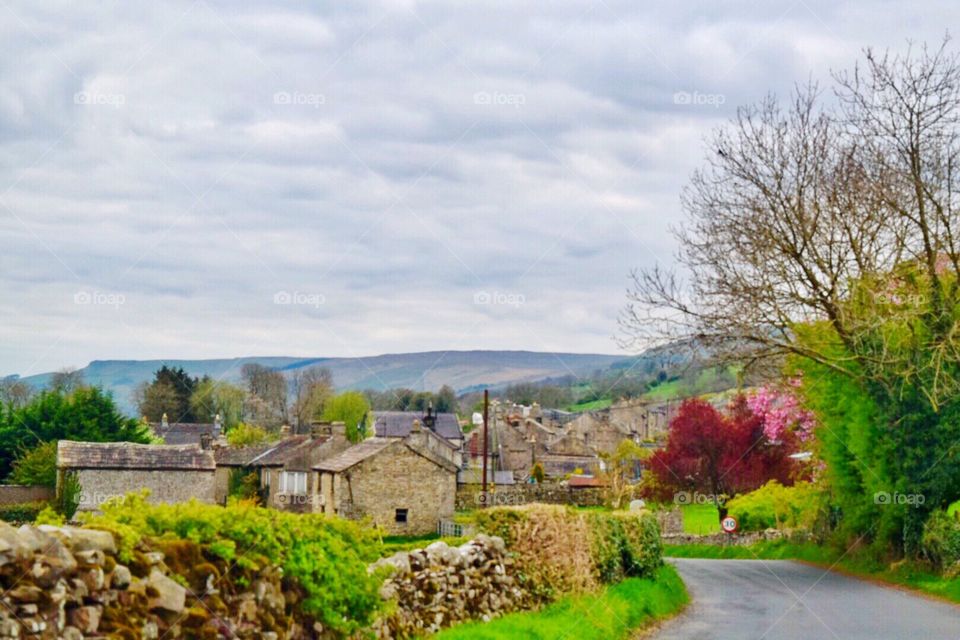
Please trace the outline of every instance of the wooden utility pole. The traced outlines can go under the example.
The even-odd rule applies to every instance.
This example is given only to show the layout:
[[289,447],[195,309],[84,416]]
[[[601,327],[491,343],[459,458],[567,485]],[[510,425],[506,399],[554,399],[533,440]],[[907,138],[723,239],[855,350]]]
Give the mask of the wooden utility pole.
[[487,501],[488,457],[488,420],[489,398],[489,392],[486,388],[484,392],[483,417],[483,447],[482,470],[482,481],[483,503],[485,506]]

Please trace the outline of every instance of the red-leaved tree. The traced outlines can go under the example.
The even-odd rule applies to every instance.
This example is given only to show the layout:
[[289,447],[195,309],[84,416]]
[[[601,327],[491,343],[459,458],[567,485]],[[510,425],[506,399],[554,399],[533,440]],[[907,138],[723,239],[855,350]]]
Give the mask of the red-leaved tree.
[[752,412],[742,394],[736,398],[724,414],[702,399],[690,399],[683,402],[670,424],[666,447],[652,455],[647,466],[656,478],[656,498],[673,500],[681,504],[694,498],[710,500],[717,505],[721,518],[726,514],[722,501],[737,494],[752,491],[774,478],[786,486],[793,483],[798,466],[789,456],[796,451],[796,440],[792,438],[770,441],[765,433],[763,419]]

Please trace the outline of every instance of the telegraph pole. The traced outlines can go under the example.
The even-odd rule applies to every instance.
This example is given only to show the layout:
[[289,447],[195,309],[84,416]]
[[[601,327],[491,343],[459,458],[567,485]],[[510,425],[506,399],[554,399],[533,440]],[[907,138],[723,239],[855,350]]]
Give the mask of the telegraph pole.
[[488,498],[487,492],[488,454],[488,420],[489,398],[489,392],[486,388],[484,392],[483,417],[483,447],[482,470],[482,492],[485,505]]

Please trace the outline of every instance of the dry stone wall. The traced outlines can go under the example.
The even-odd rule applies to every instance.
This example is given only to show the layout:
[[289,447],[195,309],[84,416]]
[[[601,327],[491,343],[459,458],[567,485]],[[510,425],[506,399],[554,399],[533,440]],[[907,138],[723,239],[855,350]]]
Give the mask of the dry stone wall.
[[377,637],[386,639],[415,637],[470,619],[488,620],[514,610],[532,606],[532,599],[519,583],[513,571],[514,565],[501,538],[480,534],[474,539],[458,547],[452,547],[441,541],[433,543],[424,549],[398,553],[373,565],[371,571],[386,566],[394,571],[381,590],[381,596],[386,600],[394,600],[397,605],[390,616],[379,621],[374,628]]
[[291,595],[283,593],[280,571],[266,566],[246,590],[236,593],[220,593],[212,573],[203,584],[187,585],[167,567],[165,554],[159,551],[139,552],[129,566],[118,561],[116,541],[111,533],[81,528],[25,525],[19,528],[0,522],[0,585],[3,594],[0,609],[0,638],[68,639],[99,638],[174,640],[181,638],[293,638],[300,639],[322,637],[322,629],[305,629],[292,622],[285,611]]

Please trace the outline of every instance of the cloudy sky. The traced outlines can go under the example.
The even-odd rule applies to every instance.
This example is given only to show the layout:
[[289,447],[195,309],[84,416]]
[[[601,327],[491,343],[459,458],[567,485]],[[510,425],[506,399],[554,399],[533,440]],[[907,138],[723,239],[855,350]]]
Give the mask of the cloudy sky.
[[863,46],[904,48],[907,39],[938,41],[960,11],[916,2],[727,2],[639,3],[634,0],[481,3],[381,2],[320,3],[154,2],[140,3],[0,2],[0,374],[31,374],[100,359],[197,358],[255,355],[351,356],[404,351],[486,348],[615,353],[616,322],[631,268],[672,261],[670,226],[681,219],[678,192],[703,155],[702,138],[743,104],[854,62]]

